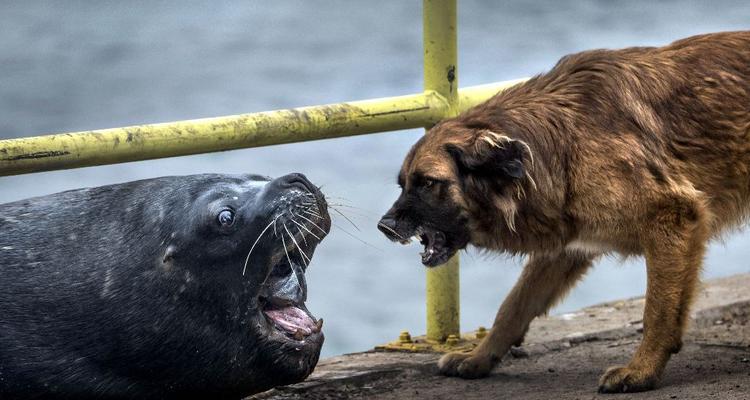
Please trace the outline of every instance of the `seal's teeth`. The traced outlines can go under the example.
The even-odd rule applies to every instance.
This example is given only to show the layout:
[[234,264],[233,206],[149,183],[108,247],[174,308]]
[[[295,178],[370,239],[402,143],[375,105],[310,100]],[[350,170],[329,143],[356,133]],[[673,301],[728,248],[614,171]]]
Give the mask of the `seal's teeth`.
[[323,319],[319,319],[316,323],[315,329],[312,331],[316,332],[320,332],[322,329],[323,323]]
[[303,340],[305,336],[304,333],[301,329],[297,329],[293,336],[294,338],[295,339],[299,341],[299,340]]

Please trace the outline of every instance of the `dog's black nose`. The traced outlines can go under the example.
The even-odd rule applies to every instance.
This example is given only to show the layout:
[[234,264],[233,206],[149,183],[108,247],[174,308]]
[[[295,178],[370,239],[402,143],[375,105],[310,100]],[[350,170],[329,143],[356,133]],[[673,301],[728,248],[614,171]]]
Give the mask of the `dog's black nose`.
[[398,234],[396,232],[396,219],[389,215],[384,215],[381,219],[378,224],[378,229],[383,233],[389,238],[393,240],[394,238],[398,238]]

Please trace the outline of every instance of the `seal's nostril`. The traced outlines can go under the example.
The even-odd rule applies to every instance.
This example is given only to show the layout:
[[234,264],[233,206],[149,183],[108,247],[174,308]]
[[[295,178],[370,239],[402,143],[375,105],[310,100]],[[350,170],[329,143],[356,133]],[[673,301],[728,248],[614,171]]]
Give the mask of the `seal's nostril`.
[[291,188],[295,187],[302,190],[306,192],[314,193],[318,191],[317,187],[313,184],[309,180],[304,174],[298,173],[292,173],[281,177],[277,179],[284,187]]

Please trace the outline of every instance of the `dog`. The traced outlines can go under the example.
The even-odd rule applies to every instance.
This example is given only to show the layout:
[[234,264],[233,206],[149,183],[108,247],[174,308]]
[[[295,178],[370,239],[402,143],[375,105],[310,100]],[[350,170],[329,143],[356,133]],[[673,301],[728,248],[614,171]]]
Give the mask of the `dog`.
[[421,260],[428,268],[440,265],[465,246],[528,256],[523,273],[500,308],[489,334],[472,353],[447,353],[438,363],[441,374],[473,379],[487,375],[512,345],[521,343],[532,319],[549,311],[601,255],[645,256],[648,277],[642,342],[629,364],[608,368],[599,381],[600,392],[644,391],[655,388],[672,353],[679,352],[708,240],[740,225],[750,214],[750,31],[717,33],[690,37],[666,46],[587,51],[565,56],[549,71],[505,91],[455,117],[436,124],[409,150],[398,176],[401,194],[377,226],[391,240],[403,242],[416,235],[426,247]]

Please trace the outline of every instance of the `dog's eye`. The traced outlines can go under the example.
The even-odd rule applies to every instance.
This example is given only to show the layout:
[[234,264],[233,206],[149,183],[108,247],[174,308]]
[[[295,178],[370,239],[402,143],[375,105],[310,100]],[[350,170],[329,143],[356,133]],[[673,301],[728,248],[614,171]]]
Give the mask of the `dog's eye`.
[[433,186],[434,186],[435,181],[431,179],[425,179],[423,183],[423,187],[426,188],[430,188]]
[[229,226],[233,225],[234,221],[235,213],[231,210],[224,210],[219,213],[217,217],[218,221],[221,226],[229,227]]

